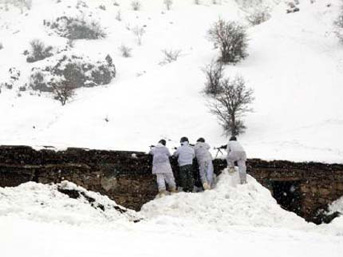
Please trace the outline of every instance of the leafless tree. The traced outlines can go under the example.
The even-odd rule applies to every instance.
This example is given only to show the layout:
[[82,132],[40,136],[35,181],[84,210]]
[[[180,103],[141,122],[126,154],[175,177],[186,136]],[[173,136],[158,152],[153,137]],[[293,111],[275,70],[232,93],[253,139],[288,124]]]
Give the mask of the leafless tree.
[[245,114],[252,111],[252,107],[251,109],[250,106],[254,99],[253,94],[253,90],[245,87],[245,82],[242,76],[237,76],[232,79],[228,78],[224,79],[220,82],[221,90],[220,94],[213,95],[211,96],[210,105],[210,109],[211,113],[215,114],[223,128],[224,132],[228,135],[230,134],[235,136],[240,134],[244,132],[246,128],[244,124],[242,119]]
[[119,51],[120,51],[122,56],[126,58],[131,57],[132,53],[131,55],[132,48],[130,48],[124,45],[122,45],[119,47]]
[[221,55],[219,61],[226,63],[236,63],[243,59],[247,56],[247,45],[248,47],[247,40],[248,42],[246,31],[244,27],[235,22],[227,22],[221,19],[219,19],[212,27],[208,32],[209,38],[213,42],[215,47],[220,49]]
[[173,0],[164,0],[164,4],[165,4],[167,10],[170,10],[173,3]]
[[136,36],[138,45],[141,45],[142,43],[142,38],[145,33],[145,30],[143,26],[137,26],[139,25],[135,26],[132,30],[132,33]]
[[223,77],[223,70],[224,68],[222,63],[220,62],[213,61],[203,69],[203,71],[206,76],[205,88],[204,93],[208,95],[211,95],[215,96],[216,94],[220,93],[221,89],[221,85],[220,84],[221,80]]
[[71,84],[66,82],[67,81],[63,81],[59,83],[57,83],[52,85],[53,89],[54,99],[55,99],[61,102],[62,105],[65,105],[68,100],[74,96],[74,92],[75,88],[76,87]]
[[141,2],[136,0],[135,0],[131,2],[131,6],[134,11],[139,11],[141,8]]
[[179,49],[174,50],[172,49],[166,50],[168,49],[165,49],[161,51],[164,55],[164,57],[163,61],[160,62],[161,65],[163,65],[176,61],[179,57],[182,51]]

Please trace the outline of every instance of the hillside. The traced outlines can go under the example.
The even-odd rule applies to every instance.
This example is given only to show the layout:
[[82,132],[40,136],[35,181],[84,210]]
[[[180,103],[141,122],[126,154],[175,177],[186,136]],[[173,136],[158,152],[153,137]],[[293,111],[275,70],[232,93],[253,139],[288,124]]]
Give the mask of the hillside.
[[[33,0],[30,10],[23,8],[23,12],[10,4],[7,11],[3,4],[0,13],[0,43],[4,46],[0,51],[0,85],[2,81],[0,100],[0,144],[30,145],[35,147],[52,146],[60,149],[72,146],[105,149],[147,151],[149,145],[156,143],[162,137],[168,139],[168,147],[178,146],[179,137],[187,135],[193,143],[198,137],[204,137],[213,146],[225,144],[227,139],[216,119],[209,111],[203,94],[205,75],[201,70],[219,55],[208,38],[207,31],[218,18],[238,21],[246,25],[249,38],[248,57],[235,65],[226,65],[225,71],[226,76],[242,75],[254,91],[253,113],[249,113],[245,118],[248,129],[240,138],[250,157],[269,159],[284,159],[298,161],[343,162],[343,139],[338,133],[343,130],[342,73],[343,47],[336,37],[333,23],[340,11],[339,1],[311,1],[300,0],[299,12],[287,14],[288,5],[283,1],[241,1],[225,0],[219,1],[201,0],[198,5],[192,0],[174,0],[169,11],[162,1],[150,0],[141,1],[141,8],[136,11],[132,10],[131,2],[122,0],[77,1]],[[73,98],[63,106],[52,97],[51,93],[34,91],[27,85],[21,89],[28,82],[32,70],[56,64],[64,54],[77,56],[92,63],[99,60],[104,62],[106,56],[110,54],[116,69],[116,76],[109,84],[77,89]],[[43,22],[53,21],[62,16],[79,17],[98,23],[107,36],[94,40],[69,40],[59,35]],[[23,53],[30,48],[30,42],[38,38],[47,46],[53,46],[52,56],[36,62],[28,63]],[[269,7],[271,18],[258,26],[250,26],[246,20],[247,14],[262,4]],[[180,51],[179,59],[163,65],[164,57],[163,50]],[[12,66],[21,72],[18,80],[13,82],[12,90],[3,84],[11,80],[8,71]],[[131,48],[131,58],[122,57],[121,46]],[[144,28],[140,46],[136,32]]]

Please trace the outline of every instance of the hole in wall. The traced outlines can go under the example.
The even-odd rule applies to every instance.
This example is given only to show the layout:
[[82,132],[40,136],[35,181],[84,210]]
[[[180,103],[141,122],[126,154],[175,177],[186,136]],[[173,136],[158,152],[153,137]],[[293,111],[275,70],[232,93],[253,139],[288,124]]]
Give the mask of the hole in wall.
[[272,190],[273,196],[276,200],[279,205],[285,210],[294,212],[299,215],[302,216],[302,199],[300,189],[300,181],[273,181],[272,184]]

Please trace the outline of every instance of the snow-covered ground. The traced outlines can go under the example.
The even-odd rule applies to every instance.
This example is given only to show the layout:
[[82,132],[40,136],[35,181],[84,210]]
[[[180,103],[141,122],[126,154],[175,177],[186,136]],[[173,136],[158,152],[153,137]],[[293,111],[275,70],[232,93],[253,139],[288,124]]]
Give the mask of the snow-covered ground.
[[[11,91],[2,86],[0,96],[0,144],[30,145],[35,147],[54,146],[59,149],[72,146],[93,148],[148,151],[148,146],[163,138],[168,139],[168,147],[177,146],[180,136],[188,136],[193,143],[199,137],[204,137],[213,147],[225,144],[226,140],[215,117],[209,113],[203,93],[205,77],[202,69],[219,55],[207,37],[208,28],[220,17],[226,20],[237,20],[246,24],[245,18],[252,3],[259,6],[261,1],[229,0],[200,0],[198,5],[192,0],[173,0],[172,8],[168,12],[162,0],[141,0],[141,11],[132,11],[130,0],[87,0],[88,8],[81,8],[85,16],[91,14],[105,29],[107,37],[101,40],[75,40],[71,53],[95,59],[111,54],[117,69],[117,77],[108,85],[94,88],[78,89],[73,100],[63,106],[48,94],[39,95],[31,91],[19,92],[19,87],[27,83],[31,68],[42,66],[56,57],[29,64],[23,54],[32,39],[39,39],[59,50],[67,45],[67,40],[49,33],[42,20],[51,20],[62,15],[81,15],[76,8],[77,0],[32,0],[31,10],[21,10],[9,4],[9,11],[0,8],[0,84],[9,80],[8,68],[15,67],[22,72],[20,78]],[[124,213],[118,212],[117,205],[106,197],[85,190],[67,182],[60,185],[44,185],[29,183],[13,188],[0,188],[0,254],[5,257],[29,256],[36,257],[57,256],[62,257],[153,256],[278,256],[285,257],[322,256],[341,257],[343,250],[343,217],[336,218],[331,224],[316,226],[291,213],[280,208],[267,190],[249,176],[247,185],[237,185],[237,178],[224,172],[220,177],[215,189],[200,193],[179,193],[154,200],[144,205],[141,212],[128,211]],[[245,119],[248,130],[240,138],[250,157],[299,161],[343,162],[343,138],[339,135],[343,128],[343,47],[335,36],[333,22],[339,14],[340,0],[299,0],[299,12],[286,14],[287,4],[282,0],[265,0],[261,3],[270,7],[271,19],[260,25],[248,28],[249,42],[249,57],[236,65],[229,65],[224,69],[227,76],[242,75],[254,92],[253,113],[247,115]],[[59,187],[76,189],[93,198],[106,209],[95,208],[84,198],[72,199],[56,190]],[[164,50],[182,50],[177,61],[162,65]],[[137,26],[146,29],[140,46],[137,40],[131,30]],[[132,58],[123,58],[118,48],[122,45],[132,48]],[[343,212],[342,198],[331,205],[330,211]]]
[[[76,9],[77,0],[33,0],[31,10],[20,13],[20,9],[11,7],[8,11],[0,10],[0,38],[3,48],[0,52],[0,82],[8,81],[8,68],[15,67],[22,72],[17,88],[27,81],[32,67],[41,66],[48,60],[28,64],[23,52],[29,48],[29,41],[40,38],[46,45],[62,48],[66,46],[68,40],[51,33],[43,24],[43,20],[50,21],[62,15],[80,16],[80,9],[86,17],[88,13],[105,28],[107,38],[99,40],[76,40],[71,52],[97,59],[110,54],[117,68],[117,77],[107,86],[77,90],[76,95],[72,101],[63,106],[50,95],[44,94],[40,97],[29,92],[20,92],[21,97],[17,96],[18,88],[10,90],[3,88],[0,97],[0,144],[24,144],[39,147],[50,145],[58,148],[75,147],[147,151],[149,145],[156,143],[161,137],[169,139],[169,147],[177,146],[180,136],[188,136],[192,142],[203,136],[213,147],[225,144],[227,140],[223,135],[215,117],[209,113],[203,93],[205,77],[202,69],[219,55],[208,38],[207,32],[214,22],[220,17],[226,20],[237,20],[247,25],[245,18],[249,11],[250,2],[261,5],[260,1],[247,1],[221,0],[214,4],[212,0],[201,0],[198,6],[194,0],[174,0],[170,11],[166,10],[162,0],[144,0],[139,11],[132,11],[131,1],[115,1],[120,5],[115,5],[109,0],[87,1],[88,8]],[[256,99],[253,104],[254,111],[245,117],[248,132],[240,137],[250,157],[304,161],[343,162],[343,138],[339,135],[343,128],[342,74],[343,47],[335,36],[333,23],[339,13],[341,1],[323,0],[312,2],[308,0],[300,0],[299,12],[286,14],[287,4],[281,0],[270,1],[264,0],[264,4],[270,7],[271,19],[257,26],[248,26],[249,43],[247,59],[235,65],[228,65],[225,69],[226,76],[242,75],[246,80],[248,87],[253,88]],[[177,61],[164,65],[160,65],[164,58],[162,52],[164,50],[181,50],[181,54]],[[137,27],[144,27],[145,33],[142,38],[142,44],[138,46],[136,36],[131,31]],[[123,58],[118,48],[122,45],[132,48],[132,58]],[[99,9],[99,5],[104,5],[106,10]],[[121,19],[117,19],[119,11]]]
[[[224,172],[219,178],[215,189],[199,193],[178,193],[151,201],[145,205],[139,213],[132,211],[125,213],[116,212],[110,207],[117,205],[107,198],[64,181],[61,185],[42,185],[30,182],[14,188],[0,188],[0,245],[2,256],[10,257],[15,256],[83,256],[96,256],[100,257],[117,255],[128,256],[225,256],[229,255],[250,256],[300,256],[309,255],[314,257],[329,253],[331,257],[341,256],[343,249],[343,217],[335,219],[332,224],[317,226],[307,222],[293,213],[283,210],[272,197],[268,190],[262,187],[256,180],[249,176],[247,185],[238,184],[238,177]],[[84,198],[72,199],[58,191],[57,187],[76,189],[95,199],[95,204],[102,203],[106,210],[92,207]],[[342,212],[343,207],[342,203],[337,202],[334,207]],[[138,218],[142,221],[134,223]]]

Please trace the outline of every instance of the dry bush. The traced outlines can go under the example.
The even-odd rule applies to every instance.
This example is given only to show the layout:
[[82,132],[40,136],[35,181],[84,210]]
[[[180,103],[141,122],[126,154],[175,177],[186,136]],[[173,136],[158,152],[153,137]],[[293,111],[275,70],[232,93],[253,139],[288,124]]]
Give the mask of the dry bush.
[[181,53],[181,50],[179,49],[175,50],[171,49],[167,50],[168,49],[164,49],[163,51],[162,49],[163,56],[164,54],[164,58],[163,60],[160,64],[162,65],[170,63],[176,61],[179,57]]
[[47,46],[46,48],[45,44],[40,40],[36,39],[30,42],[31,49],[28,51],[29,55],[26,60],[26,61],[31,63],[34,62],[42,60],[49,57],[53,55],[53,54],[51,51],[54,49],[50,46]]
[[210,100],[210,105],[209,105],[211,113],[216,115],[226,135],[231,135],[235,136],[244,133],[246,127],[242,119],[245,114],[252,111],[250,105],[254,99],[253,94],[253,90],[245,87],[245,82],[243,78],[239,76],[232,79],[228,78],[221,80],[220,85],[221,89],[219,94],[211,95]]
[[248,44],[247,34],[245,28],[235,22],[227,22],[221,19],[220,19],[215,23],[213,24],[212,28],[208,31],[209,39],[213,42],[215,47],[220,49],[221,57],[220,55],[219,61],[226,63],[236,63],[248,56],[247,49]]

